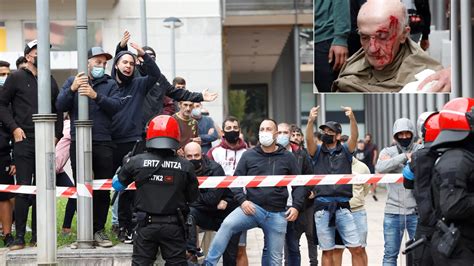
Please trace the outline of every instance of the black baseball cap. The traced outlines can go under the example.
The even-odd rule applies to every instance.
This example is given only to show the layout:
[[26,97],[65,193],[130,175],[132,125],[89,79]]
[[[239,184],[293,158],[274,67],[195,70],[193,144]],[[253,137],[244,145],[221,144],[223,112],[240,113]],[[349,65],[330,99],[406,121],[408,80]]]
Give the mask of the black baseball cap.
[[331,129],[333,131],[337,133],[335,134],[339,134],[342,133],[342,129],[341,125],[337,122],[333,121],[327,121],[325,124],[320,126],[319,128],[322,130],[326,129],[327,128]]
[[96,56],[103,55],[107,58],[105,59],[108,60],[112,59],[112,55],[104,51],[102,47],[93,47],[89,49],[88,54],[88,59],[89,59]]
[[156,57],[156,54],[154,49],[148,46],[143,46],[142,49],[150,55],[152,55]]
[[[34,39],[36,40],[33,40],[29,42],[25,45],[24,54],[25,55],[29,54],[31,51],[32,50],[37,47],[38,41],[38,40]],[[50,49],[52,47],[51,43],[50,45]]]

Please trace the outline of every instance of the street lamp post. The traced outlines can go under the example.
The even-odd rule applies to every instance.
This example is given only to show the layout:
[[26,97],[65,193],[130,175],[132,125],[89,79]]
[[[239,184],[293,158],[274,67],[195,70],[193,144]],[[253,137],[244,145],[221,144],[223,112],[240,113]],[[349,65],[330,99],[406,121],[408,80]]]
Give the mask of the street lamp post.
[[168,17],[163,21],[164,25],[166,28],[170,28],[171,36],[170,41],[171,39],[171,65],[172,77],[170,78],[174,79],[176,76],[176,67],[175,63],[176,58],[175,49],[175,29],[180,27],[184,24],[182,22],[179,18],[173,17]]

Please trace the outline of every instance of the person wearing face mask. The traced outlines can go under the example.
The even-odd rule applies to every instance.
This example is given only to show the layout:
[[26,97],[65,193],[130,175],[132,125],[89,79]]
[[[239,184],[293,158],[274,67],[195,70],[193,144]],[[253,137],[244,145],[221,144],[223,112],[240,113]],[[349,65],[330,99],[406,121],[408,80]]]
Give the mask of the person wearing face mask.
[[[107,62],[113,57],[104,51],[101,47],[92,47],[88,52],[88,73],[78,73],[76,76],[72,76],[66,80],[56,102],[56,108],[62,112],[69,112],[72,121],[78,120],[78,102],[79,96],[87,96],[89,99],[89,119],[93,121],[92,134],[92,158],[94,179],[107,179],[114,174],[113,161],[113,154],[115,146],[112,141],[112,117],[120,110],[122,103],[120,98],[117,84],[114,79],[104,73]],[[99,246],[104,247],[111,247],[112,243],[104,232],[104,228],[107,217],[110,195],[110,191],[94,191],[93,212],[93,230],[95,243]],[[71,136],[70,155],[74,180],[76,180],[76,127],[72,122],[70,132]]]
[[[313,202],[314,196],[309,195],[310,188],[307,188],[307,192],[308,196],[304,200],[303,207],[295,222],[288,222],[285,243],[285,265],[293,266],[297,266],[301,265],[301,256],[299,246],[300,239],[302,234],[305,233],[308,244],[308,248],[309,262],[311,266],[318,264],[317,255],[317,247],[314,243],[313,212],[314,214]],[[297,131],[302,137],[301,130],[294,125],[291,126],[286,123],[280,123],[278,126],[278,130],[277,143],[284,147],[294,155],[297,161],[298,167],[302,170],[301,174],[305,175],[309,175],[313,174],[313,170],[311,160],[307,152],[298,144],[289,140],[293,137],[289,135]],[[287,203],[287,208],[293,207],[293,200],[290,194]],[[288,185],[288,190],[291,195],[292,187]],[[296,206],[301,205],[298,202]]]
[[[287,221],[295,221],[303,205],[306,191],[305,187],[297,187],[292,190],[293,206],[286,210],[287,201],[289,194],[286,187],[267,187],[263,188],[247,188],[245,194],[243,188],[232,188],[234,198],[240,206],[227,216],[217,233],[210,246],[204,265],[216,265],[223,253],[229,241],[234,234],[257,227],[262,228],[265,238],[265,245],[262,257],[262,265],[282,265],[282,256],[287,225]],[[252,176],[293,175],[301,173],[297,163],[296,158],[282,146],[276,143],[277,131],[277,125],[275,121],[270,119],[266,119],[261,122],[259,129],[259,140],[260,144],[244,153],[241,158],[234,173],[237,176]]]
[[[223,221],[238,205],[233,199],[233,193],[228,189],[200,189],[199,198],[190,205],[190,213],[188,217],[192,223],[187,246],[188,252],[194,256],[199,257],[199,251],[197,247],[197,226],[205,230],[218,231]],[[191,162],[195,168],[195,172],[197,176],[224,176],[225,173],[222,167],[216,162],[208,159],[202,152],[201,147],[198,143],[190,142],[184,148],[184,157]],[[238,244],[240,235],[240,231],[232,237],[224,253],[224,265],[236,265]]]
[[[241,133],[239,121],[235,117],[229,116],[222,122],[223,136],[220,144],[210,149],[207,154],[208,158],[217,162],[222,166],[227,176],[232,176],[240,160],[242,155],[248,148],[244,140],[240,136]],[[240,238],[239,242],[237,262],[238,265],[248,265],[248,259],[246,251],[247,231],[243,231]]]
[[[383,265],[396,265],[402,239],[403,233],[407,229],[410,240],[414,237],[417,223],[416,202],[412,190],[408,190],[404,188],[403,184],[387,184],[388,192],[388,196],[384,213],[384,241],[385,239],[384,250]],[[407,118],[400,118],[395,121],[393,127],[392,135],[396,144],[392,146],[384,148],[380,153],[375,169],[376,173],[401,173],[404,167],[411,158],[411,154],[422,147],[420,144],[414,143],[415,132],[415,127],[413,122]]]
[[[165,76],[161,74],[156,84],[147,92],[143,105],[143,115],[145,124],[157,115],[161,114],[172,115],[177,111],[178,107],[174,102],[185,101],[197,102],[208,101],[208,102],[213,101],[217,98],[217,93],[212,93],[205,89],[202,93],[196,92],[192,92],[182,88],[185,88],[185,82],[183,78],[184,86],[180,83],[176,83],[174,79],[172,84],[169,83]],[[134,75],[138,77],[142,77],[147,75],[147,64],[142,56],[138,55],[136,61],[136,66]],[[131,36],[130,32],[125,30],[122,38],[116,48],[116,56],[121,52],[128,51],[128,42]],[[156,61],[156,52],[151,46],[143,46],[142,50],[151,57],[153,61]]]
[[[315,186],[313,192],[315,196],[314,204],[315,212],[314,216],[319,247],[323,251],[322,258],[322,265],[333,265],[333,258],[336,246],[336,228],[341,237],[344,245],[351,252],[353,265],[364,265],[363,251],[361,247],[360,238],[355,220],[350,211],[350,201],[353,196],[353,187],[350,185],[321,185]],[[337,122],[333,121],[328,121],[319,127],[322,132],[321,139],[323,144],[319,145],[315,143],[313,132],[314,126],[319,111],[319,107],[313,107],[310,111],[306,132],[306,140],[308,152],[312,158],[313,164],[314,174],[322,175],[331,174],[352,174],[352,165],[353,159],[352,154],[356,148],[358,137],[358,128],[354,113],[351,107],[341,107],[350,122],[350,136],[345,145],[341,143],[342,126]]]
[[[35,162],[35,126],[32,119],[32,115],[38,113],[38,93],[37,68],[38,64],[37,51],[38,40],[34,40],[26,44],[24,51],[25,56],[28,61],[26,68],[20,69],[12,73],[6,80],[3,87],[0,91],[0,122],[13,134],[13,138],[15,142],[13,152],[17,169],[16,180],[16,185],[30,185],[34,184]],[[36,204],[34,195],[18,194],[15,197],[15,216],[16,238],[10,249],[21,249],[25,247],[25,238],[27,218],[30,204],[33,210],[32,227],[32,238],[30,242],[31,245],[36,245]],[[51,113],[57,114],[54,131],[55,143],[62,137],[63,122],[61,113],[56,110],[55,102],[59,92],[58,86],[56,81],[51,75]]]
[[202,153],[205,154],[212,148],[212,142],[218,139],[218,135],[216,127],[215,129],[215,124],[212,118],[208,116],[204,115],[204,110],[201,103],[194,103],[194,107],[191,113],[192,117],[197,120],[198,124],[198,131],[201,142]]
[[0,60],[0,88],[3,87],[4,84],[7,78],[10,73],[10,65],[8,62]]

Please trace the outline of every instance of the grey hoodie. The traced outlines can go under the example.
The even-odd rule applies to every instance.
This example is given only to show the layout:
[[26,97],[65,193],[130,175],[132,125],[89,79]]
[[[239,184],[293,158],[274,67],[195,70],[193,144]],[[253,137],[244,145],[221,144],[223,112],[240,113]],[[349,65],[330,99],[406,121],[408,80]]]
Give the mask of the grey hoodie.
[[[413,142],[415,135],[415,127],[412,121],[404,117],[395,121],[393,128],[393,132],[392,136],[395,138],[396,134],[403,131],[409,131],[413,134],[412,143],[407,148],[403,147],[396,141],[396,145],[384,148],[380,153],[379,158],[375,167],[375,171],[378,173],[402,173],[403,168],[408,160],[406,153],[414,152],[422,146]],[[412,190],[408,190],[403,187],[403,184],[388,184],[388,196],[385,209],[385,213],[406,215],[416,213],[416,202],[412,192]],[[383,160],[379,159],[388,155],[390,159]]]

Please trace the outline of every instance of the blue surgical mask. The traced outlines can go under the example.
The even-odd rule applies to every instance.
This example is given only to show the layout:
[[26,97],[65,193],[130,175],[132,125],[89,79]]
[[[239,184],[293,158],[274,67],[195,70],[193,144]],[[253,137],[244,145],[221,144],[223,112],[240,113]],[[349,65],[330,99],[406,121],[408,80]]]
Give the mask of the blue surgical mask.
[[200,119],[202,115],[201,111],[202,110],[198,108],[194,108],[191,113],[192,117],[198,119]]
[[96,79],[101,78],[104,76],[105,72],[105,68],[101,67],[93,67],[93,70],[92,68],[91,73],[92,77]]
[[0,77],[0,86],[3,86],[7,78],[7,76],[4,76]]
[[281,134],[277,136],[277,144],[279,144],[283,146],[284,147],[286,147],[289,143],[289,137],[290,136]]

